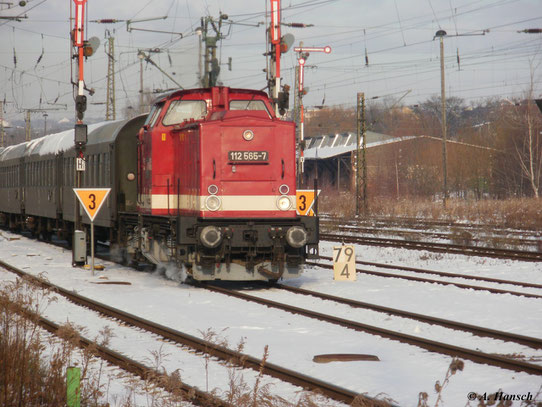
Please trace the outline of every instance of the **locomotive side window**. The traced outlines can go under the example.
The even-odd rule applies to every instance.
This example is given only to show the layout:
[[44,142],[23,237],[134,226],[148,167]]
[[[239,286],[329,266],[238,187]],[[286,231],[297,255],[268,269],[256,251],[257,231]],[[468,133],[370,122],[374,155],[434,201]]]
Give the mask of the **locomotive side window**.
[[144,124],[149,126],[149,128],[152,128],[156,123],[161,111],[164,104],[165,103],[160,103],[152,106],[151,111],[150,111]]
[[269,112],[265,104],[262,100],[256,100],[250,99],[252,100],[234,100],[230,101],[230,110],[250,110],[263,111],[267,112],[270,117]]
[[191,119],[198,120],[205,118],[207,114],[207,106],[205,101],[201,100],[179,100],[171,102],[171,103],[165,116],[162,122],[165,126],[170,125],[178,124]]

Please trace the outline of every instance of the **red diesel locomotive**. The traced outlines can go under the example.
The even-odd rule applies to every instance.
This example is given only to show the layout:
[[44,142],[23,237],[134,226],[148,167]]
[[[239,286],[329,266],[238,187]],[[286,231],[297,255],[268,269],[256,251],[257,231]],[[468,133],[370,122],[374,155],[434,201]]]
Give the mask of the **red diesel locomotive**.
[[[298,275],[306,257],[317,256],[318,232],[318,219],[314,217],[301,217],[296,214],[295,124],[277,119],[267,94],[260,91],[214,87],[213,88],[176,91],[156,100],[139,134],[138,165],[138,208],[141,226],[133,231],[145,235],[147,253],[158,253],[162,261],[169,257],[184,265],[189,274],[196,280],[274,280]],[[151,236],[152,230],[159,230],[155,223],[157,217],[173,218],[175,223],[175,246],[171,248],[171,235]],[[137,248],[144,254],[145,248]]]

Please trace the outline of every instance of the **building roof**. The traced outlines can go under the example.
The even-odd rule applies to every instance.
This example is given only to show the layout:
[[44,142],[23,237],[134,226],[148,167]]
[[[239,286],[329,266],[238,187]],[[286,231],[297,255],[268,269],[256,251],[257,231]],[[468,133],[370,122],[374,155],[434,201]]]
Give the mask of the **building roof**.
[[[342,134],[325,135],[314,137],[307,139],[307,147],[304,152],[305,159],[324,159],[348,153],[356,150],[356,141],[357,137],[355,133],[340,133]],[[379,145],[401,141],[412,137],[397,138],[392,136],[370,131],[366,131],[366,147],[368,148]]]
[[[351,152],[356,150],[356,134],[352,133],[341,133],[343,134],[325,135],[307,139],[307,148],[304,152],[304,156],[306,160],[327,159]],[[397,137],[369,131],[365,133],[367,138],[366,143],[366,149],[383,145],[401,142],[414,139],[424,139],[433,141],[442,142],[441,138],[423,135],[417,136]],[[481,146],[457,141],[447,140],[447,144],[452,144],[461,145],[491,151],[497,151],[490,147]]]

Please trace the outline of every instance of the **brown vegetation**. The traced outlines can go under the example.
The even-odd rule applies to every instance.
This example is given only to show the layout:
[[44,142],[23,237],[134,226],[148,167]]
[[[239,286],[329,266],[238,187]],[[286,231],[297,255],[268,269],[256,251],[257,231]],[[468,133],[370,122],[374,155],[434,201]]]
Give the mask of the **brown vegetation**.
[[[508,100],[487,100],[468,106],[460,98],[448,98],[447,103],[448,143],[447,148],[448,192],[451,197],[476,198],[508,198],[539,197],[542,180],[542,115],[532,98],[532,92],[527,92],[525,99],[512,101]],[[402,142],[367,148],[368,173],[368,195],[372,197],[407,199],[414,197],[424,197],[432,199],[443,199],[443,162],[440,121],[440,99],[435,96],[418,105],[407,107],[388,101],[368,104],[366,124],[368,130],[397,137]],[[356,133],[356,113],[354,108],[334,107],[307,114],[306,133],[307,137],[346,132]],[[338,167],[334,162],[321,167],[321,183],[337,187],[335,176],[325,169]],[[342,173],[341,188],[354,191],[354,178],[345,179],[347,171],[343,168]],[[344,155],[343,162],[350,162],[352,175],[355,162],[354,155]],[[408,137],[426,136],[410,142]]]
[[[369,198],[368,206],[369,210],[367,216],[402,217],[435,220],[466,221],[472,223],[490,224],[498,226],[522,229],[542,229],[542,206],[537,198],[514,198],[503,200],[450,199],[444,209],[442,202],[423,198],[397,199],[381,197]],[[319,198],[319,213],[342,217],[346,219],[355,217],[356,211],[356,199],[354,193],[341,193],[339,197],[334,190],[323,190]]]

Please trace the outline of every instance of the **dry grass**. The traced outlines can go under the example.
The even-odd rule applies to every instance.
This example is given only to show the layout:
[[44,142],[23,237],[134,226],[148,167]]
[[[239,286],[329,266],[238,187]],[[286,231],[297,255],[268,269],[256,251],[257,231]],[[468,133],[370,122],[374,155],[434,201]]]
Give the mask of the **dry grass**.
[[[414,218],[426,220],[437,220],[460,221],[523,229],[542,229],[542,199],[530,198],[522,198],[502,200],[477,200],[449,199],[445,209],[441,200],[435,201],[412,198],[401,200],[382,198],[371,198],[368,204],[369,209],[367,217],[396,217]],[[328,193],[324,190],[319,199],[319,213],[345,218],[354,218],[356,212],[355,195],[348,193],[343,193],[338,197],[335,191]]]
[[[183,405],[184,396],[173,391],[176,387],[176,375],[168,375],[169,386],[157,384],[156,380],[143,381],[123,373],[113,377],[105,374],[106,363],[101,359],[95,357],[95,348],[79,349],[79,343],[81,328],[67,324],[58,329],[56,337],[42,331],[38,325],[39,314],[53,299],[47,292],[31,283],[19,279],[14,282],[3,282],[0,291],[0,405],[4,407],[57,407],[66,405],[66,369],[71,366],[77,366],[81,369],[80,406],[91,407],[109,407],[113,405],[125,407],[142,406],[140,399],[146,399],[145,406],[152,407],[171,407]],[[116,396],[107,393],[112,380],[121,380],[125,385],[125,396]],[[100,346],[106,346],[113,334],[109,329],[105,328],[95,340]],[[171,388],[172,392],[164,393],[163,388]]]

